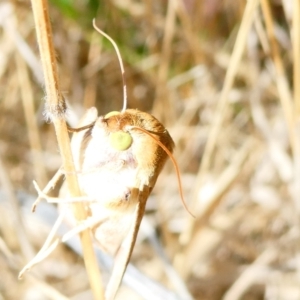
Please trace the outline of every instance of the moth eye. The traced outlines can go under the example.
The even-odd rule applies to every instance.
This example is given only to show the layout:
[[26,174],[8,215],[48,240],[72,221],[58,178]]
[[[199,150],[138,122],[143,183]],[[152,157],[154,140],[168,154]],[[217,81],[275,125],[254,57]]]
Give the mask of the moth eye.
[[129,133],[121,131],[117,131],[110,134],[109,138],[110,144],[113,148],[120,151],[124,151],[128,149],[131,145],[133,140],[132,139],[131,135]]
[[113,116],[118,115],[121,113],[117,111],[112,111],[108,113],[104,116],[104,119],[107,119]]

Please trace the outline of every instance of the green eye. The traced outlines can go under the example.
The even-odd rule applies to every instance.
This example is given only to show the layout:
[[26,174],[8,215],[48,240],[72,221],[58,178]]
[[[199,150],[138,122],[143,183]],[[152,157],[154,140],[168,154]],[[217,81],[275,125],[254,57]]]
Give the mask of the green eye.
[[119,132],[114,132],[110,134],[109,138],[110,144],[114,149],[121,151],[127,150],[131,145],[132,143],[132,138],[130,134],[122,131],[117,131]]
[[120,112],[116,111],[112,111],[108,113],[103,117],[106,119],[110,118],[112,116],[120,114]]

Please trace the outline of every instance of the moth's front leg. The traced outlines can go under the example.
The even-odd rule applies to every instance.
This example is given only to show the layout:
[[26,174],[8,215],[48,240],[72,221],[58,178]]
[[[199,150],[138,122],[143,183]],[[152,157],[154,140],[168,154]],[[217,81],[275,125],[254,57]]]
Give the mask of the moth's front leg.
[[150,188],[144,185],[143,190],[139,191],[138,196],[138,201],[135,209],[133,218],[130,230],[127,235],[116,254],[115,259],[114,265],[111,277],[108,284],[105,295],[105,300],[110,300],[114,299],[116,294],[125,272],[126,268],[128,264],[136,241],[137,236],[141,222],[144,215],[146,203],[150,192]]
[[[86,197],[65,199],[61,198],[50,197],[41,190],[35,182],[35,188],[37,189],[39,196],[38,200],[43,198],[47,200],[47,202],[60,203],[62,207],[61,207],[59,215],[48,236],[45,242],[39,252],[35,256],[35,257],[28,262],[19,273],[19,278],[22,278],[25,272],[29,271],[31,268],[43,260],[50,255],[61,242],[65,242],[77,234],[87,229],[90,229],[96,226],[99,226],[107,220],[107,216],[103,216],[96,218],[90,217],[76,224],[74,217],[70,213],[70,208],[65,207],[65,203],[71,202],[84,201],[82,200],[89,201],[91,200]],[[58,229],[65,219],[69,219],[74,226],[71,230],[66,233],[61,237],[57,237],[57,233]],[[67,217],[70,215],[71,219]],[[35,204],[38,202],[36,200]]]
[[[63,204],[68,203],[85,202],[89,202],[89,203],[98,201],[93,198],[87,196],[71,197],[67,197],[63,196],[55,197],[48,196],[45,192],[41,190],[37,183],[34,180],[33,182],[34,186],[37,192],[38,192],[38,196],[39,196],[37,200],[44,199],[49,203],[58,203]],[[37,201],[33,204],[36,206]]]

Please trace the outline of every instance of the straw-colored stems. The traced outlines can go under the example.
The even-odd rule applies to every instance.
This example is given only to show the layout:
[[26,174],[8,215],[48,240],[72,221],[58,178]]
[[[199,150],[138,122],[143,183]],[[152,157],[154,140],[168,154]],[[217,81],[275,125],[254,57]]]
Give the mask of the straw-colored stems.
[[[228,102],[228,95],[233,85],[235,76],[237,72],[239,65],[245,46],[248,33],[251,27],[258,1],[259,0],[248,0],[237,37],[225,78],[223,87],[214,118],[208,135],[208,139],[206,145],[203,155],[201,164],[198,171],[195,187],[192,193],[192,205],[195,209],[199,193],[205,174],[207,174],[213,154],[222,126],[223,119],[226,113]],[[183,247],[190,239],[194,220],[191,220],[186,230],[182,234],[180,238]]]
[[[66,172],[66,182],[71,196],[76,197],[80,196],[80,191],[73,162],[72,154],[70,144],[66,123],[64,117],[66,106],[65,102],[59,89],[58,77],[56,67],[56,62],[54,48],[52,40],[52,35],[48,11],[48,5],[46,0],[40,1],[32,1],[32,7],[33,11],[37,37],[40,51],[42,65],[44,73],[45,85],[47,98],[46,99],[46,108],[48,113],[54,124],[59,148],[62,158],[64,171]],[[84,260],[92,291],[95,299],[103,299],[104,292],[103,291],[102,282],[96,259],[94,253],[91,239],[89,231],[83,231],[80,235],[83,251]],[[75,217],[79,220],[84,220],[87,216],[83,204],[79,203],[74,206],[74,211]]]
[[[61,294],[61,293],[41,279],[35,277],[35,275],[29,273],[27,278],[26,276],[26,282],[31,283],[31,284],[37,292],[39,289],[47,299],[52,300],[66,300],[70,299],[66,297]],[[20,267],[20,263],[18,257],[12,253],[8,246],[2,238],[0,236],[0,252],[5,258],[6,263],[12,266],[16,269]],[[0,293],[0,299],[6,299],[3,297],[1,298],[2,295]],[[19,227],[18,230],[16,231],[19,231]]]
[[245,269],[234,283],[229,289],[224,296],[222,300],[236,300],[241,299],[243,295],[252,285],[256,284],[260,284],[266,280],[270,276],[270,272],[268,267],[273,261],[277,259],[278,255],[278,250],[274,248],[269,248],[260,254],[260,255],[252,264]]
[[27,67],[23,59],[18,54],[16,57],[18,78],[20,89],[23,107],[27,126],[30,145],[31,151],[31,157],[33,164],[35,180],[42,186],[46,185],[47,181],[47,177],[46,172],[43,161],[42,154],[42,149],[37,125],[35,116],[34,101],[32,87],[29,78]]
[[[168,100],[167,86],[168,70],[170,65],[171,59],[171,47],[175,29],[176,23],[175,21],[176,17],[175,11],[176,9],[176,5],[175,1],[168,1],[168,8],[165,23],[164,32],[164,36],[162,48],[162,52],[160,57],[160,61],[157,78],[156,97],[153,109],[153,114],[157,116],[162,122],[169,121],[174,119],[174,114],[172,108]],[[167,110],[168,112],[168,116],[164,115]],[[168,108],[164,107],[167,103]]]
[[293,59],[294,65],[293,63],[294,73],[294,100],[296,109],[297,117],[300,117],[300,4],[299,0],[294,0],[293,3],[293,15],[292,32],[293,54]]
[[284,68],[281,56],[279,50],[274,31],[274,24],[270,6],[269,0],[261,0],[261,5],[264,17],[267,33],[270,41],[270,45],[271,55],[275,66],[276,72],[276,80],[279,96],[283,110],[285,119],[287,124],[290,141],[290,144],[292,148],[294,154],[294,140],[295,142],[294,133],[294,118],[292,104],[292,98]]
[[[253,151],[255,143],[253,138],[251,137],[246,141],[242,147],[235,156],[234,160],[232,162],[222,173],[219,177],[215,185],[215,190],[212,196],[208,199],[206,199],[206,205],[203,205],[202,209],[197,213],[197,220],[191,223],[192,227],[187,229],[190,230],[190,233],[191,238],[196,227],[198,231],[203,227],[205,223],[213,213],[220,203],[224,195],[230,188],[239,175],[240,175],[249,155]],[[180,270],[181,276],[186,277],[187,276],[191,266],[187,266],[187,263],[184,259],[185,255],[189,250],[190,245],[188,243],[191,239],[190,237],[189,240],[180,240],[180,244],[187,245],[183,252],[175,257],[175,265],[177,270]],[[181,235],[181,239],[188,237],[186,235]]]
[[176,0],[177,5],[177,9],[176,12],[181,23],[184,36],[187,42],[191,52],[194,60],[197,65],[201,62],[203,55],[203,51],[201,48],[201,42],[200,44],[198,38],[198,34],[199,33],[195,34],[192,24],[191,18],[188,12],[187,11],[184,3],[183,0]]
[[299,186],[300,178],[300,136],[299,132],[300,102],[300,4],[299,0],[293,0],[293,12],[292,33],[293,55],[293,85],[295,109],[295,131],[294,154],[294,170],[295,174],[294,183],[295,181],[294,200],[299,213],[300,209],[300,184]]
[[[97,73],[95,72],[91,74],[86,72],[85,75],[88,80],[87,83],[84,93],[83,107],[87,109],[96,105],[97,87],[98,82]],[[99,39],[99,35],[96,31],[92,34],[88,58],[89,64],[93,63],[97,57],[101,56],[101,51],[102,45],[97,42]]]

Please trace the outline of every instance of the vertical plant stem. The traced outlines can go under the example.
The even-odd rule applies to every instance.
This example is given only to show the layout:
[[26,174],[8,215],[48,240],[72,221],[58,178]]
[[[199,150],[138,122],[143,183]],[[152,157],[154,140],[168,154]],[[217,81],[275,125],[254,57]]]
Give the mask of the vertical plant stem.
[[223,119],[228,103],[228,95],[233,85],[234,81],[244,50],[248,33],[251,27],[257,5],[258,0],[249,0],[245,9],[240,28],[237,36],[232,55],[231,55],[228,69],[225,78],[223,87],[216,111],[215,117],[210,130],[207,143],[205,149],[199,171],[199,174],[203,174],[207,173],[216,144],[220,130],[222,126]]
[[[94,73],[91,77],[88,77],[88,79],[84,93],[84,96],[83,105],[85,109],[95,106],[96,102],[97,92],[97,85],[98,81],[97,74]],[[99,39],[98,34],[95,30],[92,35],[91,39],[89,52],[88,56],[88,60],[90,64],[97,56],[101,56],[102,48],[102,44],[99,45],[98,41]]]
[[45,186],[47,183],[47,176],[43,161],[42,153],[42,149],[40,139],[38,128],[35,117],[34,102],[33,92],[32,89],[26,64],[20,54],[16,55],[17,70],[21,95],[26,122],[28,130],[27,129],[30,144],[31,154],[31,159],[33,163],[35,180],[39,183],[40,186]]
[[[52,40],[52,35],[48,11],[48,5],[46,0],[32,0],[32,7],[33,11],[37,37],[38,41],[44,75],[46,92],[46,105],[47,113],[54,123],[59,148],[62,158],[63,166],[66,176],[67,185],[71,196],[75,197],[80,196],[80,191],[73,162],[72,154],[70,144],[66,123],[64,117],[66,109],[66,105],[62,95],[59,89],[58,78],[56,67],[56,62],[54,48]],[[95,299],[103,299],[104,297],[102,282],[95,255],[93,249],[89,231],[87,230],[80,234],[85,264],[93,294]],[[75,217],[79,220],[84,220],[87,216],[83,204],[79,203],[74,206],[74,211]]]
[[192,21],[187,11],[183,0],[176,0],[177,6],[176,12],[181,23],[185,38],[192,54],[196,65],[197,65],[203,62],[203,51],[201,47],[201,43],[199,41],[198,37],[198,33],[195,33],[195,31],[193,27]]
[[294,72],[293,84],[294,86],[294,100],[296,109],[297,117],[299,117],[300,115],[300,4],[299,0],[294,0],[293,3],[293,17],[292,32],[293,52],[293,56],[294,66],[293,64]]
[[292,34],[293,56],[293,90],[295,110],[295,132],[294,155],[294,183],[294,200],[296,207],[298,210],[297,220],[299,223],[300,203],[300,184],[299,186],[300,178],[300,124],[299,120],[300,114],[300,4],[299,0],[293,0],[293,9]]
[[[161,120],[164,122],[172,120],[175,117],[173,108],[174,106],[169,103],[167,90],[166,88],[167,84],[168,72],[170,64],[171,54],[171,46],[174,35],[174,31],[176,26],[176,1],[169,1],[168,6],[164,29],[164,36],[161,55],[160,60],[160,64],[158,69],[157,80],[156,97],[153,108],[153,114],[157,116]],[[165,106],[164,108],[165,103],[169,104],[167,110]],[[165,112],[168,111],[168,118],[166,118]]]
[[[214,118],[211,124],[211,127],[205,149],[203,155],[201,164],[198,171],[195,186],[192,192],[192,208],[197,209],[197,202],[199,191],[203,183],[204,178],[208,171],[211,161],[222,126],[223,118],[226,114],[226,111],[228,107],[228,95],[233,85],[234,81],[244,50],[248,33],[251,27],[257,6],[259,0],[248,0],[233,50],[225,78],[223,87]],[[184,248],[190,240],[194,225],[194,220],[190,220],[188,223],[187,228],[180,236],[180,243]]]
[[289,87],[282,60],[280,54],[274,31],[274,24],[270,6],[269,0],[261,0],[261,5],[265,22],[267,32],[270,42],[270,46],[271,54],[274,64],[276,72],[276,81],[280,100],[288,130],[291,148],[295,153],[294,146],[295,139],[294,134],[294,116],[292,102],[292,95]]

